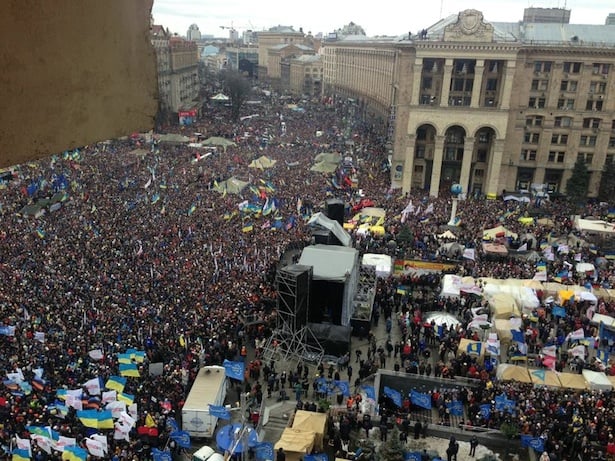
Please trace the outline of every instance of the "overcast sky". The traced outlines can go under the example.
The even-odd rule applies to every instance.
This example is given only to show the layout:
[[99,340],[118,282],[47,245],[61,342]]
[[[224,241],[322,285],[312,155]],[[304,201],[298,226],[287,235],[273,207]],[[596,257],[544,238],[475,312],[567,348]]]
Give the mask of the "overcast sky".
[[184,35],[191,24],[197,24],[202,34],[227,37],[229,32],[219,26],[232,27],[240,31],[249,29],[262,30],[278,25],[293,26],[297,31],[301,26],[306,33],[331,32],[351,22],[362,26],[368,36],[383,35],[401,35],[427,28],[442,18],[466,9],[476,9],[483,12],[486,22],[517,22],[523,18],[523,10],[527,7],[565,7],[571,10],[571,24],[604,24],[608,13],[615,13],[615,0],[539,0],[532,2],[525,0],[385,0],[381,1],[353,0],[312,0],[304,2],[271,0],[154,0],[153,12],[154,22],[169,28],[171,32]]

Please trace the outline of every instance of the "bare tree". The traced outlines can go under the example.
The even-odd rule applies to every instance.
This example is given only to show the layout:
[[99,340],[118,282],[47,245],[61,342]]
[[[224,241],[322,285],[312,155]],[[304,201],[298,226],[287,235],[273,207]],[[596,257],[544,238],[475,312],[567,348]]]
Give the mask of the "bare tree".
[[231,117],[233,121],[237,121],[239,118],[241,108],[248,99],[251,89],[250,82],[243,75],[236,71],[230,70],[222,71],[221,78],[225,91],[230,98],[231,106]]

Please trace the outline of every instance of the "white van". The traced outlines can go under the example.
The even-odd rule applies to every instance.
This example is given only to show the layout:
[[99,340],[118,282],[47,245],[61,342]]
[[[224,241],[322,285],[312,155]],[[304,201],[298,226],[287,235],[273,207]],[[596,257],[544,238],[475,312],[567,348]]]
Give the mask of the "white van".
[[215,452],[215,450],[209,446],[203,446],[192,455],[192,461],[224,461],[224,457],[222,454]]

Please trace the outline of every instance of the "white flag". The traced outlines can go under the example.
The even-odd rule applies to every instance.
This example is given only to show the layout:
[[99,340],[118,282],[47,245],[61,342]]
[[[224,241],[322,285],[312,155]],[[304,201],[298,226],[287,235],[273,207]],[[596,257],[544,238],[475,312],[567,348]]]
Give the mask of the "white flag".
[[585,358],[585,346],[583,345],[578,345],[570,349],[567,350],[568,354],[576,357]]
[[104,391],[102,394],[102,404],[107,404],[105,403],[116,401],[117,399],[117,393],[116,389],[111,391]]
[[51,454],[52,450],[52,439],[41,435],[31,434],[31,439],[35,441],[38,447],[45,451],[47,454]]
[[104,358],[104,354],[102,350],[100,349],[96,349],[89,351],[88,354],[91,359],[96,361],[101,360]]
[[475,259],[475,249],[473,248],[465,248],[463,252],[463,258],[472,260],[473,262]]
[[31,443],[30,439],[23,439],[21,438],[17,435],[15,435],[17,447],[22,450],[27,450],[30,456],[32,456],[31,449]]
[[152,180],[150,177],[149,179],[145,185],[143,186],[145,190],[146,188],[147,190],[148,186],[149,188],[152,182]]
[[128,426],[131,430],[134,425],[135,425],[136,421],[136,420],[132,418],[129,414],[124,411],[120,414],[119,419],[119,423],[120,421],[123,425]]
[[91,455],[96,457],[103,458],[105,457],[105,453],[102,446],[101,442],[92,439],[86,438],[85,441],[88,451]]
[[97,377],[87,381],[84,385],[87,391],[90,395],[101,395],[101,390],[100,379]]
[[113,401],[106,404],[105,409],[111,411],[112,415],[112,417],[116,419],[121,417],[122,412],[125,412],[126,408],[126,402],[122,401]]
[[546,346],[542,348],[541,353],[544,355],[552,357],[556,357],[557,355],[557,347],[556,345],[552,345],[550,346]]
[[518,252],[527,251],[528,247],[527,243],[523,243],[517,250]]
[[107,437],[104,435],[97,434],[93,434],[90,438],[100,443],[102,447],[103,452],[106,454],[108,451],[108,446]]
[[35,332],[34,337],[35,340],[40,342],[43,343],[45,342],[45,333],[43,332]]

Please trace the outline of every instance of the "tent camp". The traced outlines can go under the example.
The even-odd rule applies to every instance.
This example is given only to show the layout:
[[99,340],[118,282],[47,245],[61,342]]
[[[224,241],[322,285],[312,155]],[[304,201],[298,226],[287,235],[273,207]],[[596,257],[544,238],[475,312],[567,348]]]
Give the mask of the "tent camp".
[[352,241],[350,234],[335,220],[331,219],[326,216],[322,212],[318,212],[311,217],[307,223],[308,226],[318,227],[322,227],[332,232],[342,245],[348,247],[351,245]]
[[483,230],[483,240],[493,240],[497,238],[506,237],[511,237],[515,240],[519,235],[515,233],[502,226],[498,226],[490,229]]
[[557,375],[560,381],[561,387],[571,389],[584,390],[589,388],[589,386],[583,375],[575,373],[562,372]]
[[506,246],[502,244],[495,244],[491,243],[483,242],[482,247],[483,252],[487,255],[498,256],[504,256],[508,255],[508,250]]
[[473,341],[465,338],[461,338],[459,344],[457,351],[457,355],[464,353],[473,356],[477,357],[480,362],[484,360],[485,346],[482,342],[478,341]]
[[315,156],[314,161],[316,163],[323,162],[330,163],[339,164],[342,158],[340,154],[336,153],[319,153],[319,154]]
[[223,102],[221,103],[227,102],[231,99],[230,98],[222,93],[218,93],[209,99],[215,102]]
[[557,373],[551,370],[541,369],[535,370],[529,370],[529,375],[532,382],[535,386],[543,386],[554,387],[558,388],[562,386],[558,378]]
[[210,137],[200,143],[206,146],[222,146],[225,152],[228,146],[236,146],[236,143],[228,139],[221,137]]
[[458,298],[460,295],[460,290],[462,283],[462,279],[460,276],[449,274],[445,274],[442,279],[442,286],[440,294],[441,297]]
[[614,318],[610,316],[598,313],[595,313],[592,317],[590,321],[591,324],[598,325],[603,324],[606,326],[611,327],[615,326],[615,318]]
[[457,240],[457,236],[452,232],[449,230],[447,230],[441,234],[437,235],[437,238],[440,239],[447,240],[445,239],[452,240]]
[[164,134],[159,136],[158,139],[161,143],[177,144],[181,144],[190,142],[190,138],[179,134],[175,134],[171,133],[173,134]]
[[303,431],[311,431],[315,433],[314,442],[314,449],[321,452],[323,448],[323,439],[326,431],[327,419],[327,414],[301,410],[297,410],[294,416],[292,427],[293,429],[297,429]]
[[575,228],[583,232],[590,234],[615,235],[615,226],[611,223],[605,221],[597,220],[583,219],[577,216],[575,219],[574,224]]
[[386,278],[392,274],[393,270],[393,262],[391,256],[382,254],[365,253],[362,259],[362,266],[371,266],[375,267],[376,276],[379,277]]
[[500,341],[504,344],[510,344],[512,341],[512,335],[511,330],[516,329],[516,327],[507,319],[495,319],[494,324],[495,330]]
[[239,194],[248,186],[249,182],[243,181],[235,177],[232,177],[222,182],[218,183],[213,188],[220,193],[224,193],[235,194]]
[[253,160],[249,165],[250,168],[267,169],[273,167],[277,162],[277,160],[271,159],[265,155]]
[[512,317],[520,317],[520,310],[513,296],[507,293],[495,293],[495,294],[488,296],[488,301],[492,314],[492,318],[497,319],[508,319]]
[[598,372],[587,369],[582,370],[582,375],[588,383],[590,390],[596,390],[609,391],[613,389],[613,385],[604,372]]
[[496,374],[496,378],[501,381],[515,381],[525,383],[531,383],[532,381],[529,375],[528,371],[529,370],[525,367],[509,364],[501,364],[497,366]]
[[274,448],[277,452],[278,448],[283,448],[287,461],[299,461],[307,454],[311,453],[314,447],[315,439],[315,431],[303,430],[287,427],[284,430],[279,440],[275,443]]
[[338,168],[338,164],[336,163],[331,163],[324,161],[320,161],[322,162],[315,163],[310,169],[310,171],[325,173],[333,173]]

